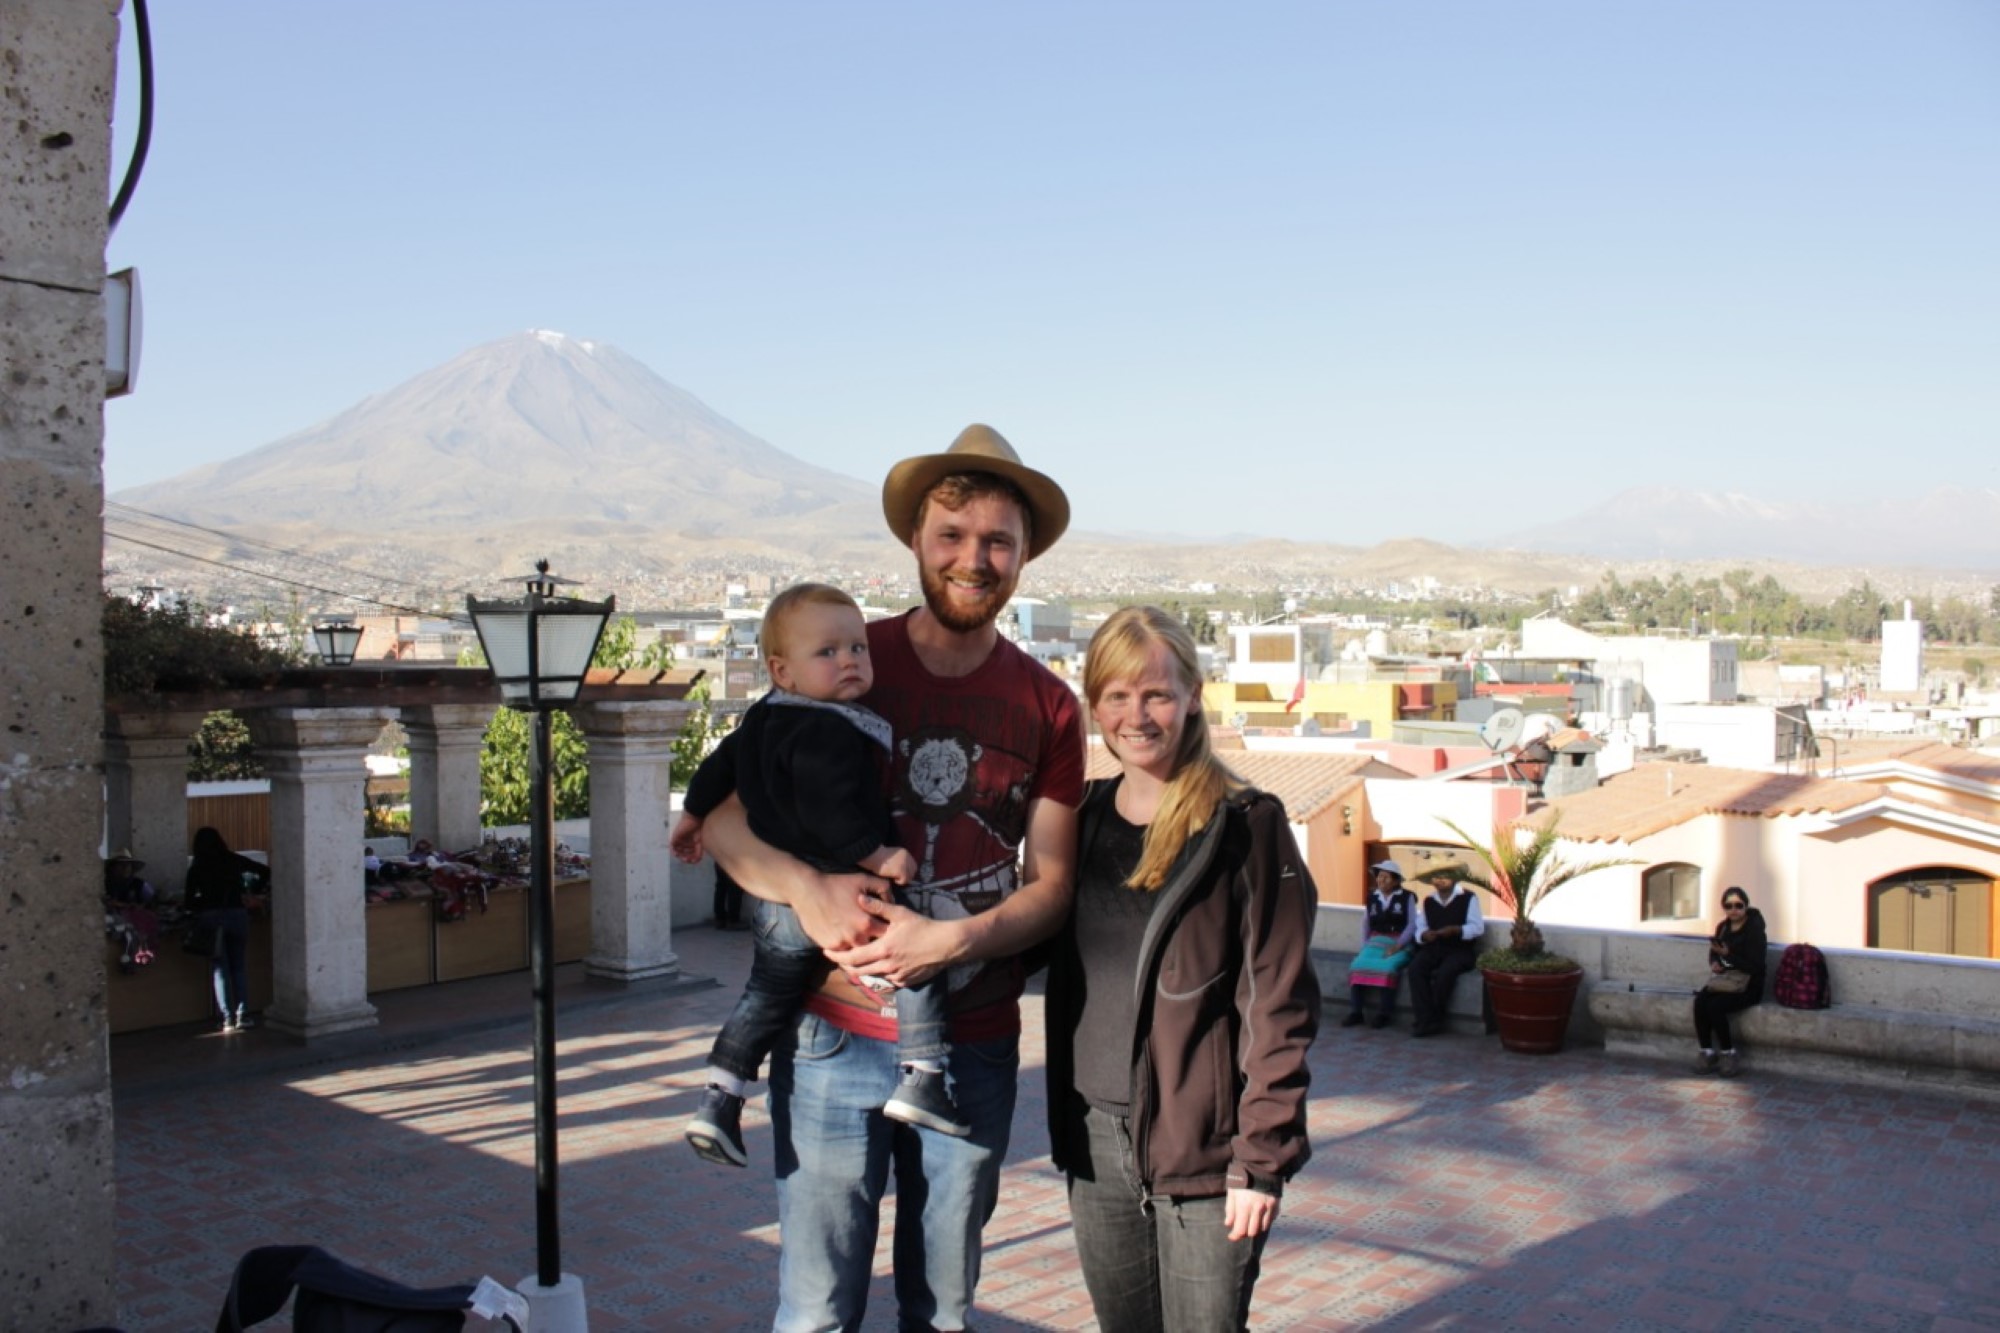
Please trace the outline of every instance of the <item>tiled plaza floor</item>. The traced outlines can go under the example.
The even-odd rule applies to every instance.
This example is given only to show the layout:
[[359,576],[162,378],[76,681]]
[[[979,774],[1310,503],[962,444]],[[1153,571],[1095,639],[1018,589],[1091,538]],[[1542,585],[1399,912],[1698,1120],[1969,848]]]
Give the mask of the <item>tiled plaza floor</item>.
[[[1818,1328],[1940,1331],[2000,1328],[2000,1105],[1944,1095],[1756,1076],[1723,1083],[1582,1050],[1546,1058],[1505,1055],[1489,1037],[1430,1040],[1329,1026],[1314,1054],[1313,1161],[1288,1193],[1255,1302],[1255,1328],[1716,1330]],[[302,1052],[261,1031],[225,1038],[179,1030],[114,1039],[120,1324],[129,1333],[210,1330],[236,1257],[258,1244],[313,1243],[380,1273],[426,1286],[490,1275],[512,1285],[535,1267],[533,1153],[526,975],[380,997],[383,1026],[360,1040]],[[559,1001],[562,1249],[565,1267],[584,1278],[592,1330],[759,1329],[771,1322],[777,1241],[768,1126],[760,1096],[748,1112],[751,1171],[701,1164],[678,1139],[695,1098],[708,1045],[748,964],[748,937],[698,929],[676,935],[684,970],[723,984],[610,993],[565,969]],[[1093,1329],[1042,1124],[1040,1003],[1031,997],[1017,1128],[980,1292],[985,1330]],[[867,1327],[895,1326],[882,1255]]]

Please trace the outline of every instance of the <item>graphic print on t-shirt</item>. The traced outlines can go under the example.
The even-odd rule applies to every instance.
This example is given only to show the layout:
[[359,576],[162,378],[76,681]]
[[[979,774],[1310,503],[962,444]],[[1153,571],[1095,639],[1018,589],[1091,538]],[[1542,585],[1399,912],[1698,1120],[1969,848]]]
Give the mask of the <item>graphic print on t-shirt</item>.
[[933,724],[900,739],[897,744],[897,779],[892,806],[899,834],[920,862],[915,882],[905,888],[913,907],[934,918],[967,917],[992,908],[1018,887],[1017,850],[1025,828],[1027,797],[1034,770],[1020,755],[978,741],[963,727]]

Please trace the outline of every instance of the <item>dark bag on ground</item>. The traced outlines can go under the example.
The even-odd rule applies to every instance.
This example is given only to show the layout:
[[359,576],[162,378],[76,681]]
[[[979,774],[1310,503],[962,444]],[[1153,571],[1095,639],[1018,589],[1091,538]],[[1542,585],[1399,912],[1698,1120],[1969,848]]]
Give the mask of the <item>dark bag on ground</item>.
[[216,925],[197,921],[187,924],[182,939],[182,950],[186,953],[213,957],[216,951],[220,932]]
[[1794,943],[1783,950],[1774,978],[1773,996],[1781,1006],[1799,1009],[1823,1009],[1831,1006],[1830,976],[1824,956],[1816,947],[1805,943]]
[[315,1246],[272,1246],[252,1250],[239,1261],[215,1333],[238,1333],[277,1314],[297,1287],[291,1327],[298,1333],[459,1333],[474,1292],[473,1283],[417,1290],[357,1269]]

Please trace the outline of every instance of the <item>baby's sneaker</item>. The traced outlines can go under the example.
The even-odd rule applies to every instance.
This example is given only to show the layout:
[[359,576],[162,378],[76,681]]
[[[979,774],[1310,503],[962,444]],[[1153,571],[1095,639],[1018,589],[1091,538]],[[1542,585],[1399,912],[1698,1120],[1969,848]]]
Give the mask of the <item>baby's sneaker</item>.
[[967,1137],[971,1127],[961,1116],[946,1087],[945,1077],[941,1072],[924,1070],[911,1065],[903,1065],[900,1084],[883,1108],[886,1116],[901,1122],[927,1128],[954,1137]]
[[685,1131],[685,1138],[701,1157],[712,1162],[741,1168],[747,1166],[747,1153],[740,1130],[740,1118],[745,1099],[713,1084],[708,1084],[694,1119]]

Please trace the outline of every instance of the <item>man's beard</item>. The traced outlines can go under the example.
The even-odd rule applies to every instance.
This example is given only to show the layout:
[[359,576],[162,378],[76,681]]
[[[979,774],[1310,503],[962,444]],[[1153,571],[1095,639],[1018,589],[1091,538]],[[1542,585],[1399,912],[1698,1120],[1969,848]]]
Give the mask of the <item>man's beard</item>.
[[994,622],[1012,595],[1017,582],[1014,578],[987,583],[985,599],[976,608],[962,608],[951,600],[951,588],[945,575],[920,565],[920,581],[928,611],[947,629],[961,634],[980,630]]

